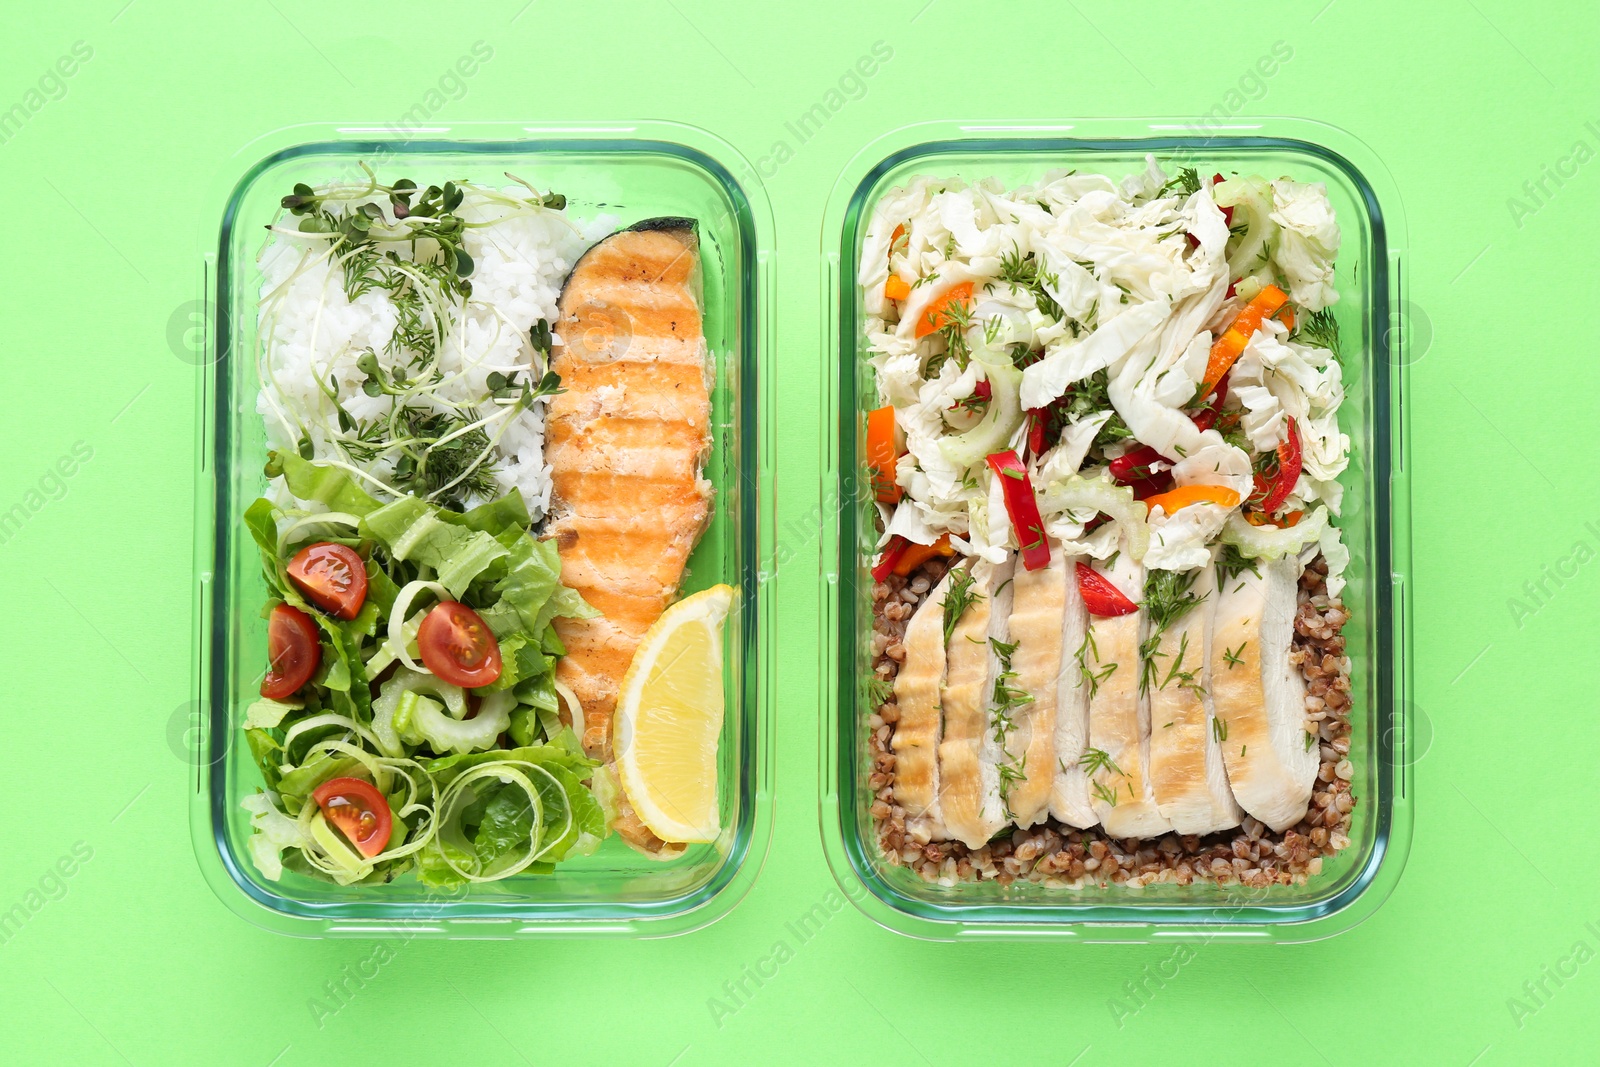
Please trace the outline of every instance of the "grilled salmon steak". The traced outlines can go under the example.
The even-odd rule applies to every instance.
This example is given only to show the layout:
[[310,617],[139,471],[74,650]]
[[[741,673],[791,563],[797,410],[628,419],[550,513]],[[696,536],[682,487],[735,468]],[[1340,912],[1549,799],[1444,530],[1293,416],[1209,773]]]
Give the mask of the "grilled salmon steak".
[[702,324],[699,246],[693,219],[662,218],[645,221],[602,240],[581,257],[562,288],[552,365],[564,388],[549,404],[545,456],[551,468],[552,502],[546,534],[557,543],[564,581],[601,614],[591,619],[555,619],[555,628],[567,651],[555,671],[581,702],[583,722],[575,724],[591,757],[611,759],[611,722],[619,687],[643,635],[676,595],[690,554],[709,520],[711,487],[701,474],[711,446],[708,359]]

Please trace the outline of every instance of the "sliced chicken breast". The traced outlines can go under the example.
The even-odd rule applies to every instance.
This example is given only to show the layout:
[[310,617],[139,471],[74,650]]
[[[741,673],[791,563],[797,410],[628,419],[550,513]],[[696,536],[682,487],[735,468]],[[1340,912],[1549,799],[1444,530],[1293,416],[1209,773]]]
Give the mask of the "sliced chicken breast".
[[939,747],[939,809],[947,837],[962,841],[971,848],[981,848],[1006,823],[998,768],[1003,752],[993,735],[990,697],[1001,666],[990,639],[1004,641],[1011,598],[1011,559],[997,566],[981,562],[974,565],[974,592],[982,596],[958,619],[947,649],[947,676],[943,692],[944,734]]
[[1033,699],[1020,703],[1010,714],[1014,725],[1005,746],[1010,773],[1003,774],[1004,800],[1016,826],[1026,829],[1048,818],[1055,773],[1057,686],[1063,654],[1061,627],[1068,578],[1064,560],[1059,551],[1053,551],[1047,565],[1031,572],[1019,564],[1014,571],[1008,639],[1015,647],[1010,659],[1015,676],[1009,684]]
[[[1141,691],[1139,650],[1143,635],[1145,612],[1141,611],[1114,617],[1091,617],[1089,625],[1089,640],[1082,659],[1090,688],[1089,743],[1084,764],[1090,775],[1092,806],[1106,832],[1116,837],[1154,837],[1172,830],[1171,823],[1159,813],[1149,777],[1150,720],[1148,703]],[[1124,550],[1109,569],[1095,567],[1131,601],[1142,600],[1144,569]]]
[[[1099,819],[1092,806],[1089,779],[1081,761],[1088,743],[1089,725],[1089,689],[1078,656],[1085,648],[1089,620],[1078,585],[1076,567],[1083,557],[1061,555],[1065,579],[1060,627],[1061,654],[1055,686],[1056,706],[1050,812],[1058,821],[1083,830],[1098,825]],[[1058,547],[1053,541],[1052,554],[1057,554]]]
[[1298,596],[1299,562],[1294,559],[1257,562],[1255,572],[1247,570],[1222,578],[1209,659],[1211,692],[1217,720],[1216,734],[1234,796],[1245,811],[1277,832],[1299,823],[1306,813],[1319,762],[1316,746],[1306,744],[1304,679],[1289,659]]
[[1209,564],[1195,571],[1187,594],[1199,602],[1184,615],[1171,621],[1158,638],[1146,676],[1150,715],[1150,777],[1158,809],[1178,833],[1204,835],[1237,826],[1244,816],[1229,787],[1221,749],[1214,738],[1213,714],[1208,677],[1212,624],[1218,600],[1214,567]]
[[943,629],[945,596],[959,571],[952,571],[930,592],[909,622],[903,642],[907,654],[893,686],[899,715],[890,744],[896,757],[894,799],[906,811],[908,832],[920,842],[944,836],[938,808],[938,748],[941,737],[941,691],[946,675],[946,649]]

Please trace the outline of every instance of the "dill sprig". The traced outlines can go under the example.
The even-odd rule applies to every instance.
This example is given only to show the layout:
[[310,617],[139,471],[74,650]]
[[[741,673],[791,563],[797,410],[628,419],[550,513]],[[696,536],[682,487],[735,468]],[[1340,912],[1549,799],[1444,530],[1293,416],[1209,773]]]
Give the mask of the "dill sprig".
[[1179,168],[1175,175],[1164,184],[1158,191],[1156,197],[1158,199],[1180,192],[1185,197],[1192,195],[1200,189],[1201,181],[1196,168]]
[[1219,588],[1226,584],[1228,580],[1246,571],[1259,578],[1260,574],[1257,561],[1243,556],[1235,545],[1224,543],[1219,554],[1216,564]]
[[1021,290],[1031,293],[1040,312],[1058,320],[1064,320],[1066,316],[1064,310],[1050,294],[1047,287],[1056,287],[1059,283],[1058,275],[1045,271],[1033,251],[1023,254],[1015,243],[1012,251],[1003,255],[999,279],[1007,283],[1012,291]]
[[1340,338],[1338,324],[1330,308],[1326,308],[1305,316],[1296,326],[1289,339],[1303,344],[1328,350],[1337,358],[1340,354]]
[[[1099,686],[1114,673],[1118,665],[1115,661],[1102,665],[1091,627],[1086,633],[1084,640],[1075,654],[1075,660],[1084,683],[1089,687],[1089,694],[1091,699],[1097,694]],[[1086,661],[1091,654],[1098,669],[1091,669]]]
[[1115,762],[1106,750],[1091,747],[1086,749],[1078,761],[1079,766],[1084,770],[1086,774],[1092,775],[1100,771],[1104,770],[1126,778],[1126,773]]
[[947,645],[951,639],[957,622],[967,609],[984,598],[984,594],[974,589],[974,577],[969,569],[959,568],[952,572],[943,604],[943,630],[944,640]]
[[1074,420],[1078,421],[1109,410],[1112,414],[1097,433],[1090,450],[1104,459],[1104,451],[1109,445],[1132,437],[1132,433],[1116,410],[1109,397],[1109,376],[1107,370],[1101,370],[1068,386],[1061,397],[1046,408],[1046,441],[1058,441],[1063,428]]
[[[1204,688],[1197,678],[1201,665],[1197,663],[1196,668],[1184,669],[1190,635],[1186,632],[1180,635],[1180,644],[1163,678],[1155,659],[1167,658],[1168,654],[1156,651],[1149,658],[1142,661],[1141,682],[1141,692],[1147,691],[1152,685],[1159,691],[1164,691],[1176,681],[1181,689],[1189,689],[1197,695],[1204,694]],[[1145,652],[1142,645],[1141,656]]]
[[1197,576],[1195,571],[1174,571],[1151,568],[1146,574],[1144,593],[1144,606],[1153,631],[1158,635],[1163,632],[1174,622],[1183,617],[1204,601],[1206,595],[1196,595],[1192,589]]
[[[1166,655],[1158,651],[1162,637],[1171,624],[1185,616],[1205,599],[1204,595],[1196,596],[1192,589],[1197,572],[1150,569],[1146,574],[1144,592],[1144,608],[1150,623],[1149,635],[1141,644],[1139,651],[1141,665],[1140,692],[1147,692],[1153,684],[1159,681],[1159,668],[1156,661]],[[1192,672],[1182,672],[1183,655],[1187,645],[1187,634],[1184,634],[1177,660],[1169,669],[1166,681],[1155,686],[1164,690],[1170,682],[1187,674],[1187,683],[1192,683]]]
[[869,708],[875,710],[887,702],[893,693],[893,681],[876,676],[872,676],[866,683],[866,694]]
[[1014,821],[1016,816],[1009,806],[1009,794],[1015,783],[1026,781],[1026,752],[1017,763],[1000,762],[997,766],[997,770],[1004,814],[1008,821]]
[[1212,722],[1214,738],[1219,744],[1226,741],[1228,736],[1228,731],[1227,720],[1220,718],[1213,718]]
[[[1092,747],[1087,749],[1079,759],[1078,764],[1090,778],[1091,790],[1094,796],[1111,807],[1117,806],[1117,789],[1098,780],[1095,775],[1102,771],[1114,774],[1128,780],[1127,774],[1120,768],[1106,751]],[[1131,797],[1132,795],[1132,782],[1128,781]]]
[[[1009,787],[1012,783],[1025,777],[1022,765],[1012,758],[1008,746],[1009,736],[1016,728],[1013,712],[1034,701],[1034,697],[1011,683],[1017,677],[1011,662],[1018,646],[1017,642],[1004,642],[991,636],[989,644],[1000,664],[994,683],[991,697],[993,705],[992,716],[994,739],[1007,758],[998,763],[1002,801],[1007,807],[1007,817],[1012,817],[1008,804]],[[1025,752],[1022,758],[1025,763]]]
[[1242,665],[1242,653],[1248,642],[1241,642],[1237,649],[1230,650],[1225,647],[1223,658],[1228,665],[1230,671],[1235,667]]

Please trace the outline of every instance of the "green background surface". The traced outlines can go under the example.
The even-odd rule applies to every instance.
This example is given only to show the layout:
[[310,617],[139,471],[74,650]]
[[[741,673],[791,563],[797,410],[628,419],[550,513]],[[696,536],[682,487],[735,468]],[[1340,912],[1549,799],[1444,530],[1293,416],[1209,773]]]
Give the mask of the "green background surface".
[[[1600,1031],[1600,860],[1588,844],[1599,730],[1593,693],[1600,530],[1596,352],[1580,323],[1599,302],[1600,19],[1589,4],[1324,2],[1239,9],[1053,4],[1012,8],[950,0],[755,6],[672,0],[639,4],[318,4],[297,0],[231,5],[102,0],[33,6],[0,43],[0,110],[22,102],[29,115],[0,142],[5,240],[0,512],[38,492],[44,504],[0,544],[6,720],[0,839],[0,912],[44,886],[52,895],[0,949],[0,1060],[25,1064],[614,1063],[930,1063],[990,1055],[1062,1064],[1276,1049],[1290,1062],[1487,1064],[1588,1058]],[[1364,139],[1393,172],[1409,223],[1409,282],[1415,320],[1411,389],[1416,713],[1429,747],[1416,768],[1416,836],[1400,887],[1364,926],[1326,942],[1290,947],[1199,946],[1177,963],[1172,946],[920,943],[882,931],[846,905],[803,944],[785,927],[832,891],[817,829],[817,546],[805,543],[779,576],[776,830],[762,876],[745,902],[712,928],[669,941],[532,943],[412,941],[330,1015],[325,985],[373,956],[375,941],[300,941],[257,930],[226,910],[199,876],[189,840],[189,769],[173,745],[189,690],[194,370],[180,355],[226,160],[250,139],[293,122],[390,122],[413,107],[478,40],[495,54],[432,121],[666,118],[711,128],[755,160],[785,140],[794,154],[768,178],[778,249],[779,528],[816,502],[819,434],[818,227],[832,181],[859,146],[902,123],[946,117],[1052,121],[1113,115],[1290,114],[1336,123]],[[804,145],[785,130],[880,40],[894,57]],[[782,939],[793,955],[730,1015],[710,1004]],[[93,54],[60,83],[39,80],[79,43]],[[1294,53],[1269,79],[1251,71],[1279,40]],[[93,455],[58,482],[49,473],[76,447]],[[80,859],[58,886],[49,873],[76,848]]]

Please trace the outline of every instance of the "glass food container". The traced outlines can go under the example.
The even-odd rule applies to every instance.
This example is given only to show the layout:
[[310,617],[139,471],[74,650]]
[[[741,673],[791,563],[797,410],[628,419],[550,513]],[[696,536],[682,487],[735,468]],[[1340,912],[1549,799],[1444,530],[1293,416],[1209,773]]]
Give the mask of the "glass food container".
[[[869,917],[894,931],[929,939],[1066,938],[1092,942],[1225,939],[1282,942],[1312,941],[1348,929],[1374,911],[1394,888],[1406,857],[1412,826],[1408,609],[1410,530],[1403,412],[1408,356],[1403,343],[1405,233],[1398,197],[1386,170],[1359,140],[1333,127],[1293,119],[1261,121],[1102,120],[1056,125],[934,123],[905,127],[866,147],[843,171],[830,198],[823,228],[824,384],[823,505],[830,518],[824,542],[820,817],[827,859],[841,888]],[[1357,799],[1347,848],[1323,861],[1323,871],[1303,884],[1252,890],[1209,882],[1051,889],[1031,882],[934,884],[882,857],[871,817],[868,745],[872,562],[877,537],[869,478],[863,476],[864,411],[876,406],[857,272],[867,222],[880,195],[914,176],[996,177],[1009,186],[1038,179],[1053,167],[1108,173],[1115,179],[1141,168],[1148,152],[1166,164],[1326,183],[1344,238],[1336,269],[1346,397],[1341,411],[1352,446],[1341,523],[1351,555],[1344,598],[1352,617],[1344,631],[1352,664],[1352,792]]]
[[[769,840],[772,586],[762,565],[772,547],[771,215],[755,173],[729,145],[701,130],[663,122],[598,126],[465,125],[410,133],[391,127],[297,127],[277,132],[241,150],[218,188],[220,227],[203,238],[207,332],[197,411],[195,707],[191,826],[197,857],[207,880],[230,909],[266,928],[303,937],[399,933],[456,937],[663,936],[700,928],[732,910],[758,875]],[[689,564],[685,593],[727,582],[741,593],[725,627],[725,717],[719,750],[721,837],[666,863],[644,859],[613,836],[593,855],[563,861],[554,874],[519,876],[447,894],[426,890],[410,873],[387,885],[339,887],[286,871],[278,883],[263,879],[248,855],[249,815],[239,803],[262,785],[239,726],[266,660],[265,586],[257,552],[239,516],[266,486],[264,432],[256,407],[257,304],[261,279],[255,260],[279,201],[296,184],[359,177],[362,161],[390,180],[404,175],[424,185],[456,178],[508,184],[507,172],[565,194],[573,216],[614,215],[619,227],[660,215],[698,219],[704,271],[704,330],[715,374],[712,402],[713,450],[705,473],[715,486],[712,520]]]

